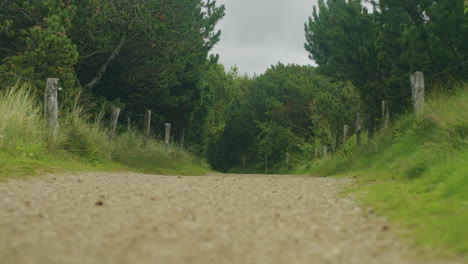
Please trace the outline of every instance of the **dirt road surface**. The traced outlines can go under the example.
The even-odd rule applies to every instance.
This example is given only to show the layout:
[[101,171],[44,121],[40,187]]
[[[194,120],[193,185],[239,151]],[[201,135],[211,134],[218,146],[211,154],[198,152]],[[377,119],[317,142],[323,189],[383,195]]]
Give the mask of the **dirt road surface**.
[[82,173],[71,175],[51,175],[24,180],[10,180],[0,183],[0,264],[45,263],[50,264],[87,263],[183,264],[188,263],[212,264],[235,263],[243,264],[308,263],[428,263],[412,259],[407,248],[395,236],[394,228],[381,219],[358,207],[354,201],[339,194],[342,189],[351,180],[305,176],[263,175],[215,175],[195,177],[150,175],[131,173]]

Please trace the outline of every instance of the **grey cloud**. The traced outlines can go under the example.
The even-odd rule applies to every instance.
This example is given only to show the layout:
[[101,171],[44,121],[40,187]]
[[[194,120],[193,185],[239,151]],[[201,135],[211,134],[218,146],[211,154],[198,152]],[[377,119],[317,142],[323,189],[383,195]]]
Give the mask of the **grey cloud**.
[[308,54],[303,47],[305,41],[304,34],[304,25],[311,13],[316,0],[292,0],[288,1],[274,0],[218,0],[217,3],[226,5],[226,16],[220,23],[218,27],[222,32],[221,40],[211,53],[220,53],[220,61],[228,68],[234,65],[238,65],[240,73],[246,73],[250,75],[262,73],[270,66],[280,61],[285,64],[291,63],[302,64],[314,64],[308,58]]

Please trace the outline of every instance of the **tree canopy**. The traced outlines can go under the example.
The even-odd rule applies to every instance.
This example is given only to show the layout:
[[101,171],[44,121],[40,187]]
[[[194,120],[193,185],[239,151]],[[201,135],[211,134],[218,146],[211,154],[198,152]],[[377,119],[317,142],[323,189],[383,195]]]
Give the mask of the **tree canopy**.
[[13,81],[22,80],[35,84],[35,92],[42,94],[46,78],[60,78],[62,106],[79,97],[82,104],[95,114],[110,106],[118,106],[124,109],[122,119],[140,125],[145,110],[152,110],[153,127],[163,130],[163,122],[170,122],[176,140],[209,160],[215,169],[226,171],[236,169],[245,157],[249,168],[259,171],[266,157],[273,167],[282,167],[286,153],[291,153],[291,161],[311,158],[315,149],[331,143],[347,124],[352,132],[354,121],[358,112],[368,124],[364,129],[372,131],[375,117],[379,116],[381,100],[389,100],[393,115],[403,112],[411,106],[409,75],[416,71],[423,71],[426,77],[426,87],[429,92],[442,84],[467,79],[468,42],[468,19],[465,2],[457,0],[385,0],[365,2],[358,0],[319,0],[305,26],[305,48],[318,67],[280,64],[273,65],[259,76],[240,76],[236,67],[226,70],[218,61],[218,55],[208,54],[220,39],[222,33],[215,27],[225,13],[225,7],[211,0],[125,0],[113,1],[79,0],[0,0],[0,85],[7,86]]
[[0,11],[0,79],[6,81],[10,79],[21,79],[35,82],[41,90],[46,78],[55,77],[60,79],[61,84],[67,92],[80,92],[92,100],[102,97],[109,101],[115,101],[129,112],[141,112],[147,109],[153,109],[157,120],[174,120],[182,126],[186,123],[198,97],[196,87],[201,74],[205,70],[208,53],[220,37],[220,31],[215,31],[215,25],[224,15],[224,6],[218,6],[215,1],[207,0],[194,1],[188,0],[130,0],[126,1],[64,0],[33,0],[29,1],[11,0],[2,0]]
[[451,80],[466,79],[467,74],[466,65],[468,58],[467,45],[468,18],[463,12],[463,2],[456,0],[438,0],[434,1],[418,0],[399,1],[391,0],[371,1],[372,7],[370,11],[361,0],[319,0],[318,4],[305,26],[306,40],[305,48],[320,67],[322,72],[342,80],[351,80],[356,86],[369,109],[375,109],[381,100],[390,100],[394,111],[400,112],[407,108],[410,103],[409,75],[416,71],[421,71],[425,73],[429,90],[434,84]]

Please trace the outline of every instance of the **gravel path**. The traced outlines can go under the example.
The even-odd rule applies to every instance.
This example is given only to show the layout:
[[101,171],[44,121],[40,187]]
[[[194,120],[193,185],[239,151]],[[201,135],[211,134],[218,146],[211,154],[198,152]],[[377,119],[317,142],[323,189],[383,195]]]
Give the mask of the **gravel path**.
[[278,263],[418,263],[406,257],[409,250],[399,243],[393,234],[393,229],[382,220],[361,209],[351,200],[340,196],[340,190],[349,180],[303,176],[257,175],[215,175],[196,177],[145,175],[133,173],[82,173],[73,175],[51,175],[24,180],[10,180],[0,184],[0,260],[1,264],[38,263],[60,264],[77,263],[136,263],[180,264],[191,263],[209,264],[236,263],[242,264],[255,263],[273,264]]

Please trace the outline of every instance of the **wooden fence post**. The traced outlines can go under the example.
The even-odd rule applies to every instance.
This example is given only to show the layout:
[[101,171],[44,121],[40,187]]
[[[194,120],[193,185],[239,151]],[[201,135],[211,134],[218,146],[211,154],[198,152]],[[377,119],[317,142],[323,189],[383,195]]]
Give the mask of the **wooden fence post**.
[[265,156],[265,174],[268,174],[268,157],[266,153]]
[[314,160],[317,160],[318,158],[318,154],[319,150],[320,149],[316,148],[314,150]]
[[347,143],[348,137],[348,125],[344,125],[343,134],[343,145],[344,147]]
[[146,145],[150,134],[151,122],[151,110],[146,110],[145,114],[144,131],[144,144]]
[[415,114],[418,115],[423,112],[424,104],[424,94],[425,90],[424,77],[423,72],[421,72],[417,71],[410,76],[411,87],[412,91],[412,100],[414,111]]
[[44,96],[45,102],[45,117],[46,123],[53,140],[57,139],[59,126],[58,119],[58,102],[57,98],[58,92],[58,84],[59,78],[47,78],[46,88]]
[[382,128],[385,130],[387,130],[389,122],[389,104],[388,100],[383,100],[382,103]]
[[334,134],[332,138],[332,142],[331,149],[334,154],[336,151],[337,142],[338,136],[337,134]]
[[113,107],[110,121],[111,129],[109,135],[109,140],[112,140],[115,135],[116,129],[116,127],[118,119],[121,109],[117,107]]
[[360,146],[361,142],[361,128],[360,117],[360,113],[357,113],[356,116],[356,123],[355,127],[356,137],[356,145],[359,146]]
[[289,168],[290,154],[289,152],[286,152],[285,157],[286,166]]
[[169,123],[165,123],[165,138],[164,143],[168,146],[170,143],[170,136],[171,124]]
[[323,151],[322,155],[323,153],[323,158],[326,158],[328,149],[328,147],[329,146],[325,145],[323,147]]

